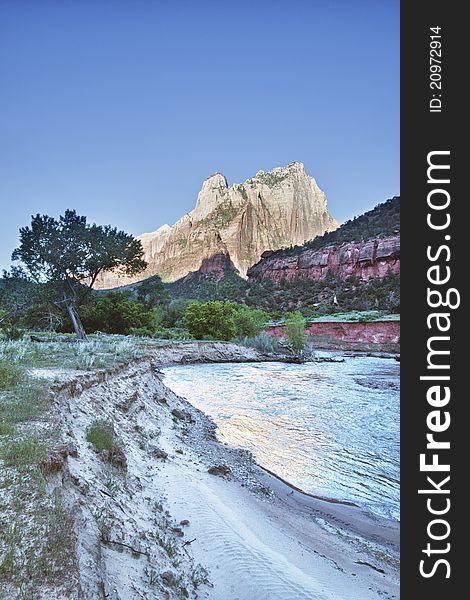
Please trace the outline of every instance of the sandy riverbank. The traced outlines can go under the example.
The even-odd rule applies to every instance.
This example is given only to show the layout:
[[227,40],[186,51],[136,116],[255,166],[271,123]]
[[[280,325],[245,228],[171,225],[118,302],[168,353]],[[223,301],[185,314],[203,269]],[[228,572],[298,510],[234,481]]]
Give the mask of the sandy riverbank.
[[[143,598],[208,598],[214,600],[367,600],[385,597],[398,599],[398,524],[371,516],[355,507],[325,501],[298,492],[254,464],[247,453],[228,448],[215,440],[214,425],[206,416],[164,386],[159,366],[183,361],[258,360],[254,350],[248,358],[244,349],[216,343],[191,344],[153,350],[152,357],[110,371],[64,378],[54,386],[58,424],[64,432],[64,440],[78,450],[75,456],[69,456],[64,469],[50,480],[75,516],[79,574],[76,595],[48,597],[132,599]],[[112,420],[127,461],[127,470],[109,464],[94,452],[86,440],[86,427],[96,418]],[[209,474],[208,468],[224,465],[231,470],[227,476]]]

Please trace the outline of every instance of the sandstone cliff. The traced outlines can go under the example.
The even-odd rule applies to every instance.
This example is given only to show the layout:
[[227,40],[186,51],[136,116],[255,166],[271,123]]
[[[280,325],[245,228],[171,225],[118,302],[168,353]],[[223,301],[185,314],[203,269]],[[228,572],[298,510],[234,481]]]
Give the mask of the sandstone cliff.
[[104,274],[97,283],[97,287],[102,289],[127,285],[158,273],[165,282],[175,281],[200,268],[204,261],[216,254],[228,255],[241,276],[245,276],[248,268],[258,261],[265,250],[273,250],[303,243],[326,232],[335,230],[339,225],[329,214],[325,196],[312,177],[306,174],[302,163],[295,162],[285,167],[276,168],[269,172],[259,171],[257,175],[241,184],[235,184],[229,187],[223,174],[215,173],[204,182],[198,196],[195,208],[170,227],[165,225],[153,233],[142,234],[139,238],[143,246],[148,267],[146,271],[134,277],[120,277],[114,273]]
[[[351,351],[400,353],[400,321],[384,320],[383,321],[361,322],[340,322],[330,321],[326,322],[314,321],[307,324],[306,330],[314,347],[320,349],[343,350]],[[287,338],[284,324],[267,328],[267,333],[281,339]]]
[[361,242],[349,242],[338,246],[332,245],[317,249],[306,248],[295,255],[285,255],[269,252],[265,252],[259,262],[248,270],[248,278],[250,282],[269,280],[276,282],[283,280],[290,280],[300,277],[305,277],[315,280],[323,280],[329,272],[343,279],[351,276],[356,276],[363,280],[367,280],[373,277],[384,277],[390,272],[398,275],[400,271],[400,239],[399,235],[382,238],[376,238]]

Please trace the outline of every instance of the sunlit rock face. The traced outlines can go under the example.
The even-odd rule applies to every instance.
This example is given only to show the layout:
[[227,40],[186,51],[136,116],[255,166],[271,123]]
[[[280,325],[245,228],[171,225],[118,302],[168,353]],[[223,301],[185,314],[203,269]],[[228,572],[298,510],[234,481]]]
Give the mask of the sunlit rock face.
[[114,273],[104,274],[96,284],[101,289],[121,286],[141,280],[155,274],[160,275],[165,282],[174,281],[183,277],[191,271],[197,271],[205,260],[216,254],[228,255],[241,275],[245,277],[248,268],[258,262],[263,252],[301,244],[319,235],[337,228],[339,224],[333,219],[328,210],[326,198],[314,179],[306,174],[302,163],[294,162],[285,167],[276,168],[268,172],[260,171],[242,184],[228,186],[226,178],[221,173],[215,173],[205,180],[198,195],[195,208],[170,227],[165,225],[154,232],[139,236],[148,266],[144,272],[132,277],[120,277]]

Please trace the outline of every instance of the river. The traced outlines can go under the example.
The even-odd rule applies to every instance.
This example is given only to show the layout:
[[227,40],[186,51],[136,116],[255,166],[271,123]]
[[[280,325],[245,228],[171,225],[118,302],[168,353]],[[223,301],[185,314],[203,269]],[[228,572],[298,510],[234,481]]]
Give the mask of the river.
[[359,356],[347,357],[343,363],[316,362],[300,365],[280,363],[211,364],[176,366],[164,369],[165,382],[173,391],[213,418],[219,440],[233,446],[249,449],[258,463],[304,491],[316,495],[355,503],[378,515],[399,520],[399,363],[390,359]]

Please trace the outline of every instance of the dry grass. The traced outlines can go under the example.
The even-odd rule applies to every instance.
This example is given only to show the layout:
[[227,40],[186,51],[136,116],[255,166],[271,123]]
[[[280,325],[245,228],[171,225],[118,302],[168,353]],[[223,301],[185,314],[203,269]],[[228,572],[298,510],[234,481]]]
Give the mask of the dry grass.
[[30,368],[54,368],[88,370],[111,367],[116,365],[144,355],[142,341],[137,338],[118,336],[105,335],[94,337],[85,342],[77,342],[73,340],[69,342],[58,342],[44,335],[44,339],[52,341],[34,342],[26,338],[15,341],[0,341],[0,365],[7,362],[14,369],[19,366]]
[[[35,356],[32,343],[23,340],[14,342],[0,342],[0,598],[13,598],[33,600],[44,586],[64,591],[63,597],[74,597],[73,590],[76,586],[75,544],[72,519],[62,504],[60,494],[49,487],[40,468],[41,462],[57,441],[58,436],[49,407],[47,383],[30,377],[27,370]],[[45,361],[47,350],[41,350]]]

